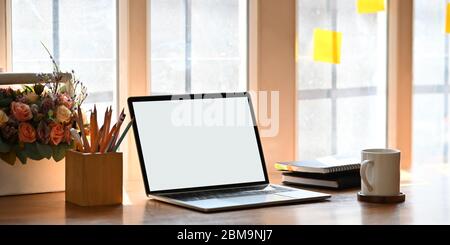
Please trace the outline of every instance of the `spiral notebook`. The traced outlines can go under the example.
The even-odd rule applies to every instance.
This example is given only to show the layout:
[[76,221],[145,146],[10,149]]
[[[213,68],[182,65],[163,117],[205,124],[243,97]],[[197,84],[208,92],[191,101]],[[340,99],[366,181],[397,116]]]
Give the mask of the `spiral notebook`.
[[352,157],[343,157],[332,156],[328,157],[319,158],[314,160],[301,161],[291,162],[279,162],[275,164],[275,168],[282,171],[300,172],[307,173],[316,173],[325,174],[345,172],[350,171],[359,170],[361,165],[359,159]]

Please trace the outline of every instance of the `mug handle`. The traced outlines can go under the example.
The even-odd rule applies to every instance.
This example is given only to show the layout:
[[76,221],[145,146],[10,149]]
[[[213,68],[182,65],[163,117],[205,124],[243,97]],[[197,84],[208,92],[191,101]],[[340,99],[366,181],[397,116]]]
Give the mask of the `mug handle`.
[[373,166],[374,162],[369,160],[366,160],[361,163],[361,165],[360,174],[363,182],[371,193],[373,191],[373,187],[372,186],[369,182],[367,176],[367,169],[368,165],[372,164]]

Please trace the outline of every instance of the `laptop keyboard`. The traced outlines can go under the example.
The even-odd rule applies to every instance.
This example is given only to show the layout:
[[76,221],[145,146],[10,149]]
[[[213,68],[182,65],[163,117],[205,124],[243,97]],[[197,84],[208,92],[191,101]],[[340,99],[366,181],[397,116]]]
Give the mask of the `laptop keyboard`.
[[292,191],[293,189],[276,186],[271,186],[271,185],[264,188],[258,187],[259,188],[252,187],[254,188],[243,188],[228,190],[205,191],[201,192],[194,192],[175,194],[163,195],[166,197],[183,201],[191,201],[204,200],[216,198],[227,198],[247,196],[264,195],[273,194]]

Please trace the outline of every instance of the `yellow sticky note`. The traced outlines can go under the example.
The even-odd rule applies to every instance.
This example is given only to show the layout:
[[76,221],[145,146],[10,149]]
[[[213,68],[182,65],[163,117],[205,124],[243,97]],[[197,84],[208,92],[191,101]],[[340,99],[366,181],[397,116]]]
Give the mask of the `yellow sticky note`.
[[342,34],[341,32],[338,32],[320,29],[314,29],[314,61],[331,63],[336,64],[340,64],[341,58]]
[[385,9],[385,0],[358,0],[357,3],[358,14],[362,14],[375,13],[380,11],[384,11]]
[[448,5],[447,3],[446,19],[446,33],[449,33],[450,35],[450,2]]

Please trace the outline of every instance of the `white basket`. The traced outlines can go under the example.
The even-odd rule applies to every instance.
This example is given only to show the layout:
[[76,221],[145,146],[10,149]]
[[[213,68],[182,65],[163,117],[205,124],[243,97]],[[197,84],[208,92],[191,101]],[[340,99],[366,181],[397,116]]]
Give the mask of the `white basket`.
[[[53,160],[48,160],[34,161],[29,159],[26,165],[21,164],[20,161],[16,161],[16,165],[12,166],[0,159],[0,196],[14,195],[31,194],[55,192],[65,191],[65,162],[64,160],[58,163]],[[38,82],[38,76],[33,73],[0,73],[0,85],[15,85]],[[63,75],[63,80],[70,79],[71,75],[67,73]]]
[[0,160],[0,196],[31,194],[55,192],[60,192],[65,190],[65,162],[64,160],[58,163],[53,160],[46,160],[36,161],[28,160],[28,164],[24,165],[17,161],[13,167],[2,160]]

